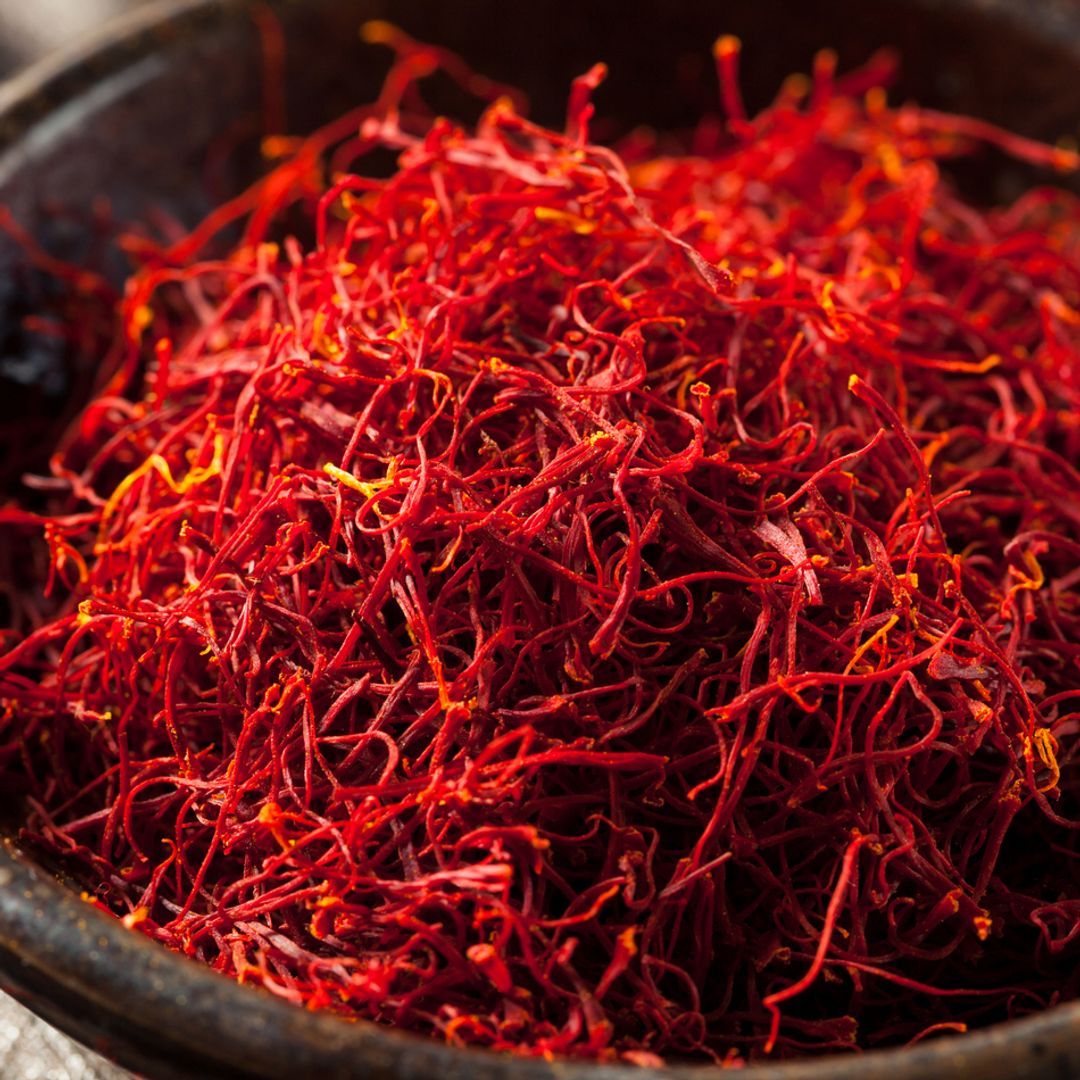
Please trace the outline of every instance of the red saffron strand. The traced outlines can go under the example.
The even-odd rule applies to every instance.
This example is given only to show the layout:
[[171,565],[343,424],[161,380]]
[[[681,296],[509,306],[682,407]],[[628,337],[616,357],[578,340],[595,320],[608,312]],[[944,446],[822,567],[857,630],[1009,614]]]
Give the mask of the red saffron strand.
[[865,836],[858,836],[846,847],[836,885],[828,904],[813,961],[805,974],[793,984],[764,998],[762,1003],[769,1012],[771,1021],[768,1038],[765,1044],[765,1053],[771,1053],[778,1038],[781,1020],[779,1005],[805,991],[820,975],[836,926],[838,915],[845,900],[848,887],[860,848],[872,838]]
[[721,35],[714,44],[713,51],[723,106],[732,132],[741,137],[751,137],[753,130],[748,120],[742,96],[739,80],[739,61],[742,49],[742,41],[734,35]]

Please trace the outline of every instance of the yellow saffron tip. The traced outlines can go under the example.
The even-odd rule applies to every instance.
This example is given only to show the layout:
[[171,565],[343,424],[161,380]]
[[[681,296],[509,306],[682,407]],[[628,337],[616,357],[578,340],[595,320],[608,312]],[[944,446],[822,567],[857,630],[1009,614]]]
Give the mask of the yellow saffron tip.
[[132,929],[136,927],[147,919],[149,915],[149,910],[144,906],[140,906],[122,917],[121,921],[125,928]]
[[849,391],[853,391],[862,381],[857,374],[852,373],[849,377],[848,386]]
[[742,46],[741,40],[735,35],[726,34],[719,37],[714,44],[713,49],[715,57],[727,57],[738,54],[741,50]]
[[136,336],[141,335],[141,333],[153,320],[153,311],[147,304],[139,304],[131,314],[129,328],[131,333]]

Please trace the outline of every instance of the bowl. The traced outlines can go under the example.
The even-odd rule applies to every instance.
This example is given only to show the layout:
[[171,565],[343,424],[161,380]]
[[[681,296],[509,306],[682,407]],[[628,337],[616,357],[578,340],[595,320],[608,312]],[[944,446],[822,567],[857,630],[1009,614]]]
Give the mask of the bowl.
[[[276,4],[289,45],[285,71],[289,129],[300,133],[375,95],[387,58],[361,44],[355,30],[366,18],[390,18],[419,36],[458,49],[485,72],[526,88],[539,119],[559,123],[570,78],[601,58],[613,69],[598,102],[613,134],[639,121],[674,127],[694,119],[713,90],[707,69],[709,45],[719,32],[734,32],[745,40],[746,96],[760,105],[788,72],[805,67],[816,48],[832,44],[845,64],[857,63],[882,44],[898,47],[905,61],[901,92],[927,103],[977,114],[1048,140],[1075,131],[1080,118],[1080,3],[1009,0],[758,0],[715,5],[705,0],[667,0],[630,7],[621,0],[536,0],[525,6],[493,0],[437,5],[397,0],[284,0]],[[477,1050],[460,1050],[390,1029],[297,1009],[260,990],[242,987],[152,943],[102,914],[15,846],[13,827],[0,845],[0,986],[48,1021],[114,1060],[149,1077],[364,1077],[377,1080],[719,1080],[716,1067],[676,1064],[666,1069],[520,1059]],[[31,69],[0,88],[0,203],[52,253],[77,259],[90,241],[88,225],[96,200],[107,195],[117,219],[132,220],[161,207],[189,223],[257,171],[261,64],[253,1],[156,0],[76,48]],[[897,1080],[924,1076],[991,1079],[1080,1075],[1079,1002],[973,1033],[903,1048],[751,1066],[747,1080]],[[82,382],[56,348],[26,332],[21,317],[41,305],[50,287],[13,242],[0,238],[0,485],[44,453],[79,399]],[[982,197],[1009,197],[1031,180],[1024,168],[1003,161],[956,176],[962,186]],[[455,114],[472,107],[448,94],[442,109]],[[225,158],[213,152],[225,135],[232,150]]]

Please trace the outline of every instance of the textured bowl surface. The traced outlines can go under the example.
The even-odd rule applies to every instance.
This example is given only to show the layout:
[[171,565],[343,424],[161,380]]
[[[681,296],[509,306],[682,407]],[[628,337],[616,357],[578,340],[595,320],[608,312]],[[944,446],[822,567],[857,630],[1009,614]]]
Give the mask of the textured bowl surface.
[[[761,104],[787,72],[804,68],[815,49],[836,46],[843,64],[857,63],[882,44],[898,46],[904,58],[904,92],[927,103],[969,111],[1045,139],[1076,132],[1080,114],[1080,7],[1064,0],[799,0],[665,0],[633,7],[620,0],[511,2],[491,0],[439,5],[407,0],[284,0],[279,4],[289,45],[287,68],[289,127],[300,133],[375,94],[386,59],[361,45],[355,30],[366,17],[389,17],[417,35],[459,49],[483,71],[525,87],[539,119],[559,122],[570,77],[601,58],[613,69],[598,105],[616,129],[644,120],[663,127],[693,119],[712,80],[672,78],[678,61],[707,63],[709,45],[719,32],[736,32],[746,42],[748,98]],[[461,1051],[383,1028],[298,1010],[262,992],[244,988],[163,949],[100,914],[9,844],[0,844],[0,985],[57,1026],[148,1077],[367,1077],[373,1080],[651,1080],[719,1080],[716,1068],[679,1066],[664,1070],[520,1060],[477,1051]],[[158,0],[76,51],[32,70],[0,89],[0,202],[55,254],[77,258],[87,236],[78,219],[104,194],[122,220],[162,207],[189,223],[211,204],[204,180],[209,149],[226,132],[238,148],[213,178],[219,199],[252,175],[260,84],[258,40],[245,0]],[[754,1067],[741,1074],[759,1080],[1072,1077],[1080,1074],[1080,1003],[969,1035],[933,1041],[911,1048]],[[0,484],[8,483],[30,454],[47,448],[65,414],[77,406],[78,384],[58,355],[26,336],[20,321],[50,288],[9,240],[0,240]],[[979,196],[1012,195],[1029,180],[1022,167],[1003,165],[957,178]],[[454,114],[469,107],[449,96],[439,107]]]

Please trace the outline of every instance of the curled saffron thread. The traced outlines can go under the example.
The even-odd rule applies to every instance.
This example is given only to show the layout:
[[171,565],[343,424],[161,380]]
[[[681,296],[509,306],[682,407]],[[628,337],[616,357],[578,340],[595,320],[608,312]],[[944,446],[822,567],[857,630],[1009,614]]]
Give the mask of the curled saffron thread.
[[781,1020],[779,1005],[805,991],[820,975],[834,933],[839,912],[844,902],[859,850],[871,837],[858,836],[848,844],[843,857],[836,885],[828,904],[813,960],[807,971],[799,980],[787,987],[763,998],[763,1004],[771,1016],[769,1033],[765,1046],[765,1053],[771,1053],[778,1038]]

